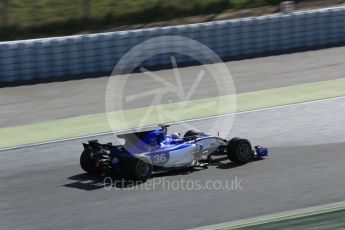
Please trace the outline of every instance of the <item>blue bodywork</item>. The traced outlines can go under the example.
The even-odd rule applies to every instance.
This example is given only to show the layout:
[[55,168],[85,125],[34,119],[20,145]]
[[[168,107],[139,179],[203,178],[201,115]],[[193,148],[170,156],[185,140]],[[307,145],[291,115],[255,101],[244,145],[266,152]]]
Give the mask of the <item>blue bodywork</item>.
[[259,147],[260,148],[256,148],[255,150],[258,158],[263,158],[269,156],[269,153],[267,148]]
[[[198,144],[198,148],[197,153],[203,154],[205,153],[211,155],[215,151],[227,153],[226,152],[229,141],[224,139],[199,132],[198,134],[190,136],[180,137],[180,135],[167,135],[167,130],[164,128],[155,130],[151,130],[122,134],[117,134],[118,137],[125,140],[125,144],[115,146],[110,143],[106,144],[99,144],[98,141],[90,141],[89,144],[84,144],[84,150],[98,150],[93,152],[94,156],[98,159],[98,164],[111,166],[112,168],[120,171],[127,167],[130,161],[136,157],[148,159],[156,166],[166,167],[171,162],[176,163],[176,159],[183,159],[184,155],[172,155],[182,153],[184,148],[189,149]],[[256,146],[255,149],[254,159],[261,159],[267,157],[269,154],[268,149],[260,146]],[[203,149],[207,144],[207,139],[212,138],[218,139],[220,144],[218,148],[208,152],[208,149]],[[198,154],[196,159],[202,159]],[[211,144],[209,149],[212,149]],[[202,143],[205,139],[206,142]]]
[[100,144],[97,140],[92,140],[87,143],[83,143],[84,149],[80,158],[80,164],[82,169],[88,173],[107,174],[117,173],[129,179],[144,181],[151,177],[153,172],[173,170],[191,167],[198,167],[207,168],[209,164],[218,163],[215,161],[223,158],[212,159],[212,155],[226,155],[232,162],[237,163],[244,164],[253,160],[259,160],[264,158],[269,155],[267,148],[256,146],[253,150],[249,140],[237,137],[228,140],[220,137],[206,134],[196,130],[190,130],[185,133],[183,137],[178,133],[167,135],[167,125],[160,125],[160,129],[152,130],[141,130],[137,132],[118,134],[118,137],[125,140],[125,144],[121,145],[114,145],[111,143]]
[[[172,137],[172,135],[167,135],[165,130],[161,129],[156,130],[144,131],[134,133],[120,134],[117,136],[125,140],[125,145],[121,146],[113,146],[110,150],[113,159],[118,159],[119,157],[123,159],[130,159],[140,153],[141,157],[145,156],[150,159],[153,164],[157,166],[163,166],[170,160],[171,156],[171,152],[185,148],[187,148],[194,144],[192,141],[187,141],[182,138]],[[112,162],[113,168],[117,168],[120,162],[116,160]]]

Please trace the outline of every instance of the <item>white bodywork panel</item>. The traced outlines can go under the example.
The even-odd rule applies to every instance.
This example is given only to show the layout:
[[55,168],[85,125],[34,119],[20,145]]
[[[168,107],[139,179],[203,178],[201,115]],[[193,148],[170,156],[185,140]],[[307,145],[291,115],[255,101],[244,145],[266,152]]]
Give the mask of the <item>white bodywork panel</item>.
[[207,137],[202,139],[197,140],[197,144],[202,153],[202,155],[208,155],[212,153],[217,150],[221,143],[217,138],[211,137]]
[[212,137],[206,137],[204,138],[198,139],[195,143],[188,147],[170,151],[169,153],[170,157],[169,161],[163,166],[166,167],[178,167],[192,165],[193,161],[197,161],[201,159],[203,157],[201,156],[206,156],[216,151],[222,143],[220,142],[218,138]]
[[184,148],[179,149],[170,151],[169,153],[170,157],[169,161],[163,166],[165,167],[178,167],[191,165],[194,160],[194,157],[198,150],[196,143],[191,145]]
[[[166,168],[181,167],[192,166],[193,163],[200,160],[205,157],[213,153],[223,144],[219,138],[215,137],[203,137],[193,141],[185,142],[179,145],[165,145],[166,149],[161,153],[158,152],[153,155],[157,156],[158,155],[157,159],[155,159],[159,161],[158,165],[154,160],[151,160],[152,163]],[[143,153],[141,156],[150,157],[150,153]],[[168,159],[165,163],[165,159]],[[168,154],[169,156],[165,155]]]

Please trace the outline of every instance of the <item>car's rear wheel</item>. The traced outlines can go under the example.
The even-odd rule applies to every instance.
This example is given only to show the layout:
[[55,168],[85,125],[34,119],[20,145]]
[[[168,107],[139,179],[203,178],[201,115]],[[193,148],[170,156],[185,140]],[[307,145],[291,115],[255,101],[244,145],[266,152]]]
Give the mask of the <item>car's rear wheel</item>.
[[252,160],[254,155],[253,156],[253,152],[251,144],[247,139],[237,138],[233,138],[228,142],[227,149],[227,153],[228,157],[232,162],[237,163],[243,164],[248,162]]
[[185,137],[189,137],[198,135],[203,134],[202,132],[195,130],[190,130],[186,132],[184,136]]
[[132,159],[128,164],[125,171],[126,171],[125,176],[129,179],[131,179],[137,181],[145,181],[149,179],[151,177],[152,173],[152,166],[151,164],[139,159]]
[[88,173],[95,174],[96,174],[100,173],[100,169],[96,167],[96,160],[95,160],[91,158],[91,153],[88,151],[83,151],[80,158],[80,165],[83,170]]

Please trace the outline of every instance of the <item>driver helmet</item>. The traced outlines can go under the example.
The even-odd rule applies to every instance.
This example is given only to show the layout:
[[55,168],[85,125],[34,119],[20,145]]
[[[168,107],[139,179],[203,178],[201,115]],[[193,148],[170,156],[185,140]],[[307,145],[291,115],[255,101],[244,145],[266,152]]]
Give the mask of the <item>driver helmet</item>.
[[181,134],[179,133],[175,133],[171,134],[172,139],[180,139]]

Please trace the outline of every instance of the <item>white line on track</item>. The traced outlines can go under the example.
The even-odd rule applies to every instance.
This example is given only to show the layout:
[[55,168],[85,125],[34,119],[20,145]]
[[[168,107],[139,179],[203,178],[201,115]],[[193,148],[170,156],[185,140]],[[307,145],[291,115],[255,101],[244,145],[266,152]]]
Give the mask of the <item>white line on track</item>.
[[[345,98],[345,96],[337,96],[339,97],[334,97],[309,101],[297,103],[283,105],[265,108],[246,111],[241,112],[231,113],[219,115],[207,117],[199,118],[192,119],[169,123],[169,124],[173,125],[174,124],[178,124],[188,122],[198,121],[227,116],[232,115],[243,114],[273,110],[283,108],[296,106],[301,105],[316,103],[320,102],[336,100],[337,99]],[[75,137],[56,140],[43,142],[32,144],[16,146],[15,147],[1,148],[0,151],[16,150],[17,149],[26,148],[44,145],[75,140],[94,137],[119,133],[129,132],[135,130],[135,128],[131,128],[133,129],[127,129],[121,130],[114,132],[108,131],[110,132],[106,132],[94,134]],[[156,127],[156,125],[150,125],[152,126],[147,126],[144,128],[149,128]]]

